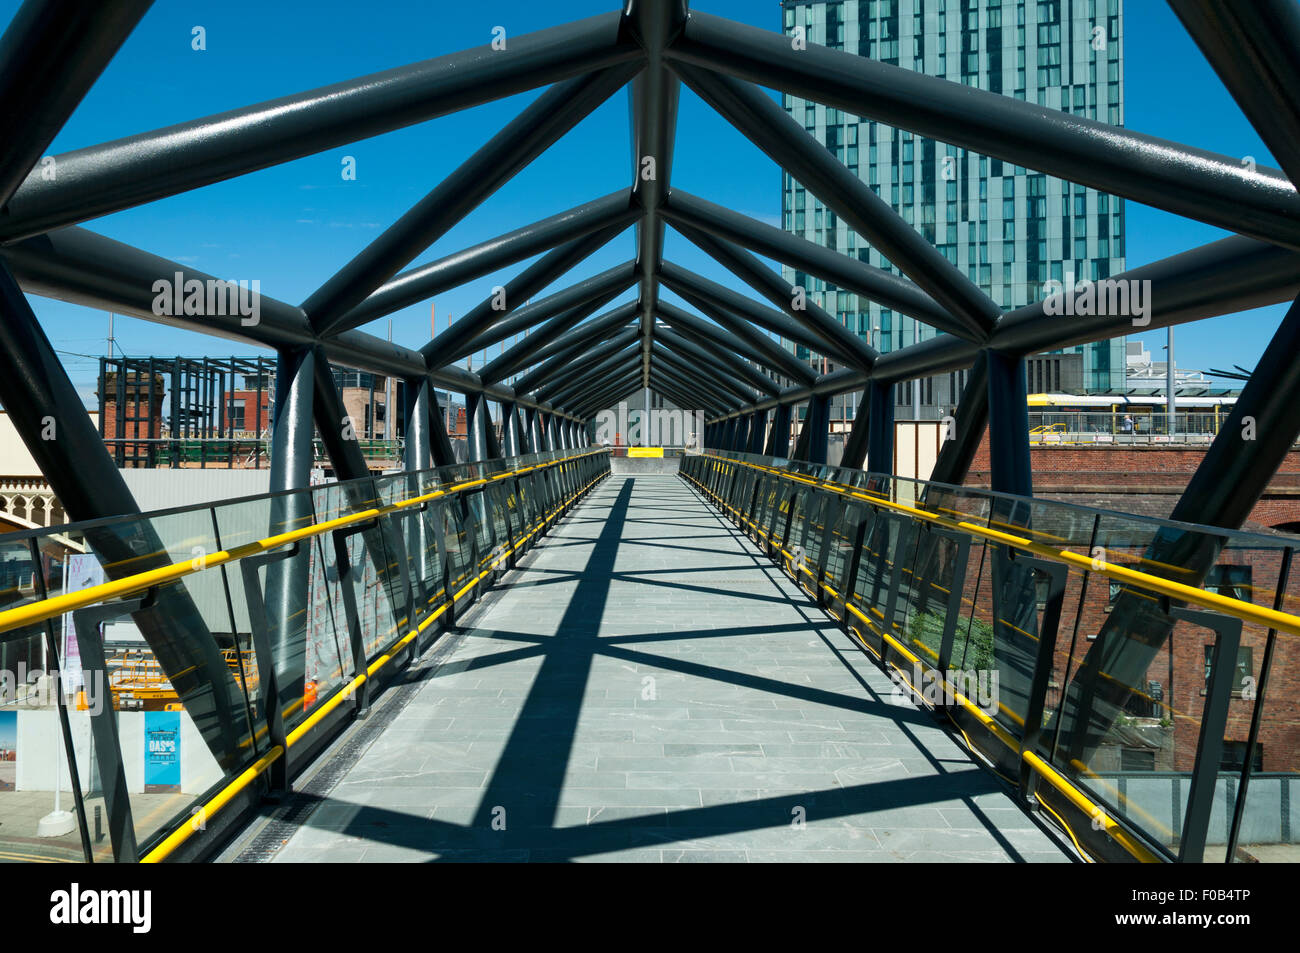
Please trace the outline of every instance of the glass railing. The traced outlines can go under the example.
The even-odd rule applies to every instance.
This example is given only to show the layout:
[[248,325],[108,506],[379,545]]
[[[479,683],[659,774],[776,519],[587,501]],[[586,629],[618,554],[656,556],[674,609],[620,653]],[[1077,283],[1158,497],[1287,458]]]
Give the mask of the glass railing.
[[681,472],[712,499],[884,664],[901,688],[951,719],[964,736],[1025,799],[1067,830],[1087,855],[1099,860],[1286,861],[1300,859],[1300,721],[1291,698],[1300,685],[1300,585],[1291,570],[1296,541],[1290,536],[1255,535],[750,454],[710,451],[684,460]]
[[4,535],[0,549],[0,861],[127,861],[202,854],[204,834],[222,805],[284,787],[314,747],[368,702],[372,683],[389,660],[423,647],[544,532],[582,493],[609,472],[607,450],[550,451],[504,460],[373,477],[211,505]]

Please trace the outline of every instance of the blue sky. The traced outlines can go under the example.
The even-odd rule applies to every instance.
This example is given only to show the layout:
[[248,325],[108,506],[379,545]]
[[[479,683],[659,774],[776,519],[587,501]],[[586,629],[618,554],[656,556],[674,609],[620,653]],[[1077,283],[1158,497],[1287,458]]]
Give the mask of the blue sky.
[[[185,2],[158,0],[56,139],[50,151],[58,153],[485,43],[499,24],[512,36],[612,9],[617,0],[496,1],[467,4],[382,0],[363,5],[335,0]],[[228,279],[259,279],[263,293],[295,303],[303,300],[539,94],[535,91],[86,223],[103,234]],[[1275,162],[1162,0],[1126,0],[1126,125],[1140,131],[1270,166]],[[626,92],[620,92],[417,259],[414,265],[629,185],[632,174]],[[778,168],[689,92],[683,89],[672,184],[767,221],[777,222],[781,205]],[[1285,309],[1282,305],[1184,326],[1177,333],[1179,366],[1253,367]],[[107,314],[34,296],[33,306],[82,393],[91,393],[98,356],[106,351]],[[1130,268],[1224,236],[1223,231],[1128,202],[1127,249]],[[114,325],[119,349],[129,355],[259,354],[257,348],[118,315]],[[780,28],[777,0],[694,0],[692,7],[771,29]],[[517,265],[438,297],[438,327],[463,314],[523,266]],[[545,293],[635,256],[630,229]],[[426,302],[393,315],[393,339],[416,348],[429,338],[430,310]],[[666,255],[736,288],[733,278],[670,230]],[[191,50],[191,29],[198,24],[206,29],[207,50]],[[356,158],[357,181],[341,179],[343,156]],[[1141,338],[1159,359],[1164,331]],[[0,0],[0,17],[7,24],[20,4]],[[381,320],[366,330],[385,337],[388,325]]]

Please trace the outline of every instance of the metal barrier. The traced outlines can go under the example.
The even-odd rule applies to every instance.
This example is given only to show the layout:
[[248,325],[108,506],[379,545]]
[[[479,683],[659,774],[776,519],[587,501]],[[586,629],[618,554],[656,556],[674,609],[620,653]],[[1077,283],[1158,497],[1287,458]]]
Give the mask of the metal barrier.
[[[3,594],[12,606],[0,612],[0,671],[38,660],[55,677],[55,689],[47,698],[0,699],[0,718],[10,709],[22,714],[26,736],[60,742],[58,755],[27,770],[27,789],[54,793],[69,783],[76,811],[61,839],[18,838],[15,824],[0,833],[0,853],[21,859],[163,861],[188,844],[187,857],[209,849],[191,842],[233,803],[285,791],[296,771],[355,715],[365,714],[377,675],[418,654],[470,602],[610,470],[606,449],[575,453],[560,451],[321,486],[221,504],[59,527],[59,535],[85,538],[89,553],[59,560],[51,549],[52,531],[11,534],[0,544],[0,559],[18,551],[39,567],[35,597],[13,590]],[[73,559],[101,564],[111,580],[75,590],[66,572]],[[134,541],[137,557],[113,563],[96,558],[106,539]],[[108,656],[123,638],[136,649]],[[60,561],[65,574],[61,592],[54,586]]]
[[[684,458],[681,473],[766,551],[890,673],[900,693],[945,716],[1030,808],[1040,808],[1067,832],[1084,856],[1095,860],[1183,861],[1256,859],[1256,854],[1300,852],[1288,806],[1271,804],[1277,783],[1248,799],[1253,774],[1297,775],[1299,729],[1284,700],[1264,707],[1269,671],[1299,661],[1300,599],[1287,591],[1294,546],[1284,539],[1134,517],[1069,505],[745,454],[709,452]],[[1153,782],[1176,777],[1177,783],[1116,786],[1106,779],[1137,767]]]

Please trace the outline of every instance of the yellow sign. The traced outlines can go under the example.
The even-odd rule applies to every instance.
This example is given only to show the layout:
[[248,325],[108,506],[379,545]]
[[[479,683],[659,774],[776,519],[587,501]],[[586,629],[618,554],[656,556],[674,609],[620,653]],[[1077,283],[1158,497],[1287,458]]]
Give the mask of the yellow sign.
[[664,457],[664,452],[662,447],[641,447],[629,446],[627,455],[631,458],[635,458]]

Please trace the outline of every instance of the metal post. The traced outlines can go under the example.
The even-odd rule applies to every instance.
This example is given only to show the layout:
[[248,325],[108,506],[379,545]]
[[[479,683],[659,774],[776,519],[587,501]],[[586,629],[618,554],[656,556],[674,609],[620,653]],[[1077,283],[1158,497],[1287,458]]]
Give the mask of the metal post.
[[468,456],[469,462],[481,462],[491,457],[487,432],[491,426],[486,399],[481,394],[466,394]]
[[989,396],[987,370],[987,354],[982,351],[971,369],[960,400],[951,418],[940,421],[944,431],[940,450],[930,476],[932,482],[959,485],[963,483],[986,430],[989,418]]
[[[315,398],[316,353],[307,348],[281,352],[277,360],[275,410],[271,434],[270,492],[300,490],[272,498],[270,535],[284,533],[310,525],[314,516],[313,496],[308,491],[313,463],[313,413]],[[305,621],[309,603],[310,573],[310,547],[302,546],[294,555],[267,562],[264,602],[270,659],[258,659],[258,663],[272,669],[277,696],[275,703],[278,711],[301,705],[306,676]]]
[[894,475],[894,446],[895,436],[894,389],[890,384],[873,380],[868,383],[863,400],[868,403],[867,470],[874,473]]
[[766,450],[767,455],[778,458],[785,458],[789,453],[791,414],[791,406],[783,404],[775,409],[772,426]]
[[[0,402],[8,411],[12,423],[68,515],[74,521],[139,514],[137,506],[53,348],[7,268],[0,263]],[[195,604],[183,587],[166,587],[160,590],[153,606],[137,613],[134,620],[222,770],[233,770],[242,756],[238,741],[244,735],[243,696]],[[147,520],[139,522],[139,532],[128,537],[111,527],[86,532],[87,542],[103,562],[110,579],[169,564],[168,547]]]
[[1032,496],[1032,478],[1028,432],[1028,410],[1024,359],[988,349],[987,354],[988,378],[991,487],[994,491],[1021,496]]
[[854,424],[845,445],[840,466],[852,469],[862,469],[867,456],[870,428],[871,401],[870,397],[871,391],[869,387],[864,391],[856,412]]

